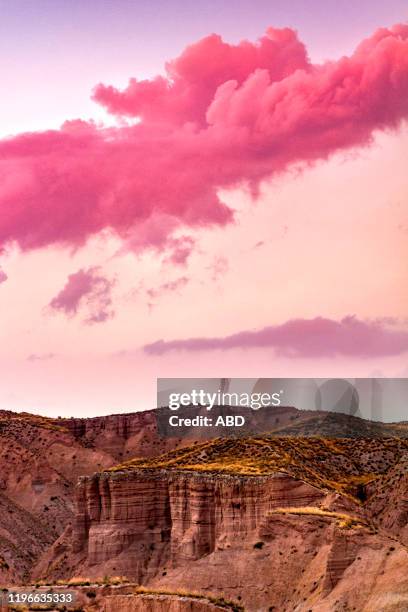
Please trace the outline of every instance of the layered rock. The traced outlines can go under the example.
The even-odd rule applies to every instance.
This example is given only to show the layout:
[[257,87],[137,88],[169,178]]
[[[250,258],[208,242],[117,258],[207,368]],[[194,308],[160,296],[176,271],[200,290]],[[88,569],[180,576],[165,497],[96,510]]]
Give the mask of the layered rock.
[[125,596],[114,596],[108,597],[101,601],[101,612],[225,612],[229,610],[233,612],[234,608],[232,606],[218,605],[205,598],[201,599],[193,598],[188,596],[164,595],[153,595]]
[[[223,594],[244,604],[247,611],[272,610],[305,612],[311,609],[323,612],[351,609],[357,603],[357,609],[375,612],[376,607],[364,607],[367,602],[381,600],[382,594],[376,587],[377,582],[392,591],[394,604],[386,610],[400,611],[408,594],[408,585],[402,568],[408,561],[407,549],[384,534],[378,533],[360,512],[360,506],[348,498],[325,492],[283,473],[260,477],[152,469],[141,469],[104,473],[81,479],[77,489],[77,513],[74,530],[74,551],[85,559],[74,569],[81,574],[91,576],[110,575],[125,575],[152,588],[177,588]],[[359,520],[343,525],[324,508],[330,507],[349,512]],[[296,516],[295,508],[300,508],[304,514]],[[355,584],[356,571],[360,582]]]
[[[74,596],[73,602],[66,602],[62,609],[67,611],[100,612],[244,612],[243,608],[238,603],[226,600],[222,597],[214,597],[184,592],[145,590],[132,583],[126,583],[112,585],[105,581],[93,583],[86,580],[82,582],[76,580],[74,585],[70,583],[36,587],[35,592],[38,596],[50,594],[60,595],[70,593]],[[57,612],[57,607],[51,604],[46,607],[42,604],[35,603],[23,606],[25,611],[30,612],[47,609],[51,612]],[[0,597],[0,612],[7,612],[18,608],[15,606],[3,605]],[[16,587],[12,589],[16,593],[24,593],[25,589]]]
[[77,489],[77,511],[74,530],[74,553],[86,549],[88,566],[95,573],[108,562],[115,565],[115,571],[142,581],[152,576],[168,562],[172,566],[197,559],[230,545],[237,538],[252,540],[269,510],[282,505],[299,506],[320,501],[325,495],[316,488],[282,473],[264,477],[250,477],[174,472],[163,470],[139,470],[132,471],[104,473],[81,479]]
[[[108,453],[118,461],[128,455],[132,456],[139,453],[143,456],[149,456],[165,449],[166,445],[162,446],[157,433],[156,415],[154,411],[147,411],[133,413],[103,416],[85,419],[79,418],[58,419],[53,421],[55,425],[61,425],[71,433],[74,438],[86,446],[102,448],[104,452]],[[160,445],[160,449],[154,448]]]
[[171,558],[174,565],[182,561],[189,561],[198,559],[217,550],[229,546],[238,539],[251,540],[258,531],[264,516],[275,507],[289,505],[300,506],[321,500],[325,496],[321,491],[301,481],[292,478],[286,474],[280,473],[265,477],[215,476],[207,474],[177,473],[169,477],[169,498],[171,529]]
[[[117,415],[88,419],[47,419],[33,415],[0,411],[0,488],[3,501],[0,505],[15,506],[25,511],[24,524],[36,529],[38,545],[32,547],[28,538],[26,546],[22,541],[19,555],[12,555],[7,544],[10,539],[8,533],[8,511],[0,514],[0,578],[12,575],[18,580],[22,580],[41,554],[60,536],[72,520],[74,512],[74,487],[79,476],[90,474],[112,466],[124,457],[151,456],[178,445],[178,440],[161,440],[158,435],[153,411],[128,415]],[[18,561],[19,556],[23,558],[24,562]],[[16,511],[15,516],[23,514]],[[25,527],[21,533],[28,532]],[[5,540],[1,540],[3,531]]]
[[[118,592],[103,586],[95,596],[83,591],[82,609],[133,610],[189,609],[202,612],[198,605],[216,605],[213,601],[162,595],[157,591],[181,589],[237,599],[250,612],[269,610],[284,612],[342,612],[354,609],[367,612],[408,610],[407,551],[407,440],[396,438],[351,440],[314,438],[258,437],[214,440],[157,456],[162,449],[185,445],[187,440],[160,440],[150,413],[52,421],[32,416],[0,414],[0,581],[14,584],[28,577],[32,565],[31,579],[64,579],[80,575],[93,579],[124,575],[156,591],[155,595],[136,593],[136,587]],[[118,462],[122,465],[111,470],[93,474]],[[359,520],[336,520],[343,513]],[[139,459],[123,462],[128,456],[139,455]],[[80,476],[73,500],[75,480]],[[69,524],[75,512],[73,530]]]

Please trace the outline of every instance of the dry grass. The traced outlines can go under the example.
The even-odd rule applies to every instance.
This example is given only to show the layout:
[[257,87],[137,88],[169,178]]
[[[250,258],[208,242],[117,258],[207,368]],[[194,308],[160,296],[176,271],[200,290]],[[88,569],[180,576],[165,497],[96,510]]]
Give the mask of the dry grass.
[[25,412],[17,413],[0,411],[0,420],[7,425],[8,423],[12,422],[16,424],[27,425],[27,424],[44,429],[63,432],[67,431],[65,427],[56,424],[52,418],[46,417]]
[[248,438],[219,438],[166,453],[150,459],[134,459],[111,468],[110,472],[134,470],[154,470],[158,469],[252,476],[261,476],[282,472],[322,489],[337,492],[359,501],[358,488],[379,478],[396,464],[401,456],[408,451],[408,440],[396,438],[370,439],[363,438],[358,440],[345,438],[289,437],[256,436]]
[[80,576],[76,576],[66,580],[58,580],[54,582],[48,582],[44,580],[35,582],[37,587],[46,586],[100,586],[107,585],[116,586],[124,584],[129,584],[130,582],[128,578],[124,576],[107,576],[96,578],[92,578]]
[[314,506],[310,506],[306,507],[289,507],[277,508],[269,512],[269,515],[278,514],[291,514],[299,516],[305,515],[309,516],[326,517],[331,519],[335,519],[338,527],[343,528],[361,527],[366,525],[365,521],[358,517],[338,512],[325,510]]
[[204,594],[184,589],[177,589],[173,590],[165,589],[152,589],[144,587],[137,587],[134,592],[135,594],[146,595],[163,595],[183,597],[208,601],[214,604],[231,611],[232,612],[244,612],[244,608],[242,606],[231,600],[227,599],[223,596]]
[[[185,589],[155,589],[132,584],[127,578],[121,576],[109,577],[107,576],[102,579],[79,576],[74,577],[67,581],[60,580],[51,584],[37,582],[35,586],[51,587],[56,586],[61,588],[86,587],[96,588],[106,586],[120,587],[121,585],[131,587],[131,593],[126,593],[130,596],[155,596],[165,595],[163,596],[185,597],[207,601],[212,603],[231,612],[245,612],[244,608],[236,602],[226,598],[222,595],[205,594]],[[16,606],[15,609],[20,610],[49,609],[40,606],[36,608],[24,608],[24,606]]]

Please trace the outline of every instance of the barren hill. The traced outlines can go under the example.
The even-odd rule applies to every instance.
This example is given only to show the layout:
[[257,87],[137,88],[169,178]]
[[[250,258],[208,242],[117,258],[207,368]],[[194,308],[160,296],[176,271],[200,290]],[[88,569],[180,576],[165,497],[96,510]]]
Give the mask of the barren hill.
[[38,570],[40,575],[56,578],[76,574],[98,576],[102,573],[124,575],[151,588],[181,588],[223,594],[242,603],[246,610],[255,612],[267,610],[339,612],[345,610],[408,610],[408,583],[405,570],[408,559],[406,532],[407,464],[408,440],[395,438],[338,439],[277,437],[273,435],[234,439],[217,439],[174,450],[157,457],[129,461],[89,477],[81,478],[77,488],[76,517],[73,533],[65,542],[64,555],[50,555]]
[[[159,438],[155,411],[90,419],[45,419],[26,414],[0,413],[0,581],[7,586],[35,581],[64,583],[82,575],[96,596],[83,595],[84,609],[116,610],[217,610],[222,600],[234,600],[248,612],[283,612],[408,611],[407,549],[408,541],[408,443],[405,424],[382,424],[326,413],[305,413],[289,407],[268,434],[204,440]],[[91,585],[99,577],[125,576],[119,591]],[[337,435],[353,423],[351,437]],[[134,590],[142,583],[150,593]]]
[[179,444],[180,440],[163,440],[157,435],[156,419],[153,411],[128,415],[118,415],[85,419],[50,419],[26,413],[0,412],[0,580],[10,577],[18,581],[26,579],[37,560],[61,534],[74,517],[74,488],[78,478],[113,465],[127,457],[153,455]]

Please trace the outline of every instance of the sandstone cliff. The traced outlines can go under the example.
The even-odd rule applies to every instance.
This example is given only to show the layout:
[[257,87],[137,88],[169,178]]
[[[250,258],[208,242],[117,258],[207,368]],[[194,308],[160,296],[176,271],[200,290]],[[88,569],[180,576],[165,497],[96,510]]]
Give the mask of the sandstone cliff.
[[163,565],[196,560],[217,550],[230,547],[236,538],[251,541],[255,538],[262,520],[269,511],[278,506],[308,505],[322,499],[323,495],[318,489],[280,473],[267,477],[218,476],[205,474],[137,470],[121,473],[103,473],[81,480],[77,490],[77,511],[74,531],[73,552],[87,551],[87,562],[90,568],[94,567],[94,575],[100,574],[101,568],[109,565],[112,570],[141,581],[157,572]]
[[[408,562],[407,548],[370,509],[375,499],[361,500],[376,483],[386,479],[386,474],[402,470],[407,443],[397,441],[361,441],[357,449],[354,442],[300,442],[257,439],[253,441],[218,441],[200,445],[145,462],[136,462],[80,480],[77,489],[76,513],[71,552],[77,563],[70,571],[92,576],[121,574],[155,588],[183,588],[224,594],[243,603],[247,610],[256,612],[265,610],[298,611],[382,610],[408,610],[408,582],[403,569]],[[265,473],[251,474],[255,461]],[[223,471],[214,471],[222,456]],[[240,457],[245,446],[247,463]],[[326,457],[317,474],[321,455]],[[326,452],[334,455],[329,465]],[[407,523],[400,511],[398,521]]]
[[[131,590],[109,591],[105,585],[83,603],[84,610],[161,610],[164,603],[177,609],[206,610],[217,604],[210,597],[235,599],[250,612],[283,612],[408,611],[407,550],[408,440],[389,435],[400,428],[385,426],[385,436],[354,439],[299,436],[300,423],[283,427],[297,431],[297,437],[268,435],[237,439],[225,438],[186,446],[188,439],[160,439],[151,412],[139,414],[83,419],[52,420],[0,412],[0,582],[8,585],[30,580],[63,580],[83,574],[89,579],[121,575],[156,591],[152,595]],[[172,592],[179,589],[208,595],[207,601],[159,593],[162,589]],[[313,433],[316,419],[308,418],[301,426]],[[293,409],[287,413],[290,423],[295,415]],[[331,418],[325,420],[325,427],[331,429]]]

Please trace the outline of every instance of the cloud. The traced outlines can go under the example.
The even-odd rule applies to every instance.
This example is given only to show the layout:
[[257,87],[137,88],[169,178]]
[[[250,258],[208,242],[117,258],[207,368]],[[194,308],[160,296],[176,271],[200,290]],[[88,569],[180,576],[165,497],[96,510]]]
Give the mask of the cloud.
[[159,76],[151,80],[138,81],[132,78],[127,88],[121,92],[112,86],[98,85],[95,89],[93,98],[113,114],[130,117],[140,117],[143,121],[165,123],[181,126],[188,122],[206,126],[206,112],[212,101],[217,88],[227,81],[235,80],[241,84],[258,69],[266,69],[273,81],[280,81],[297,70],[306,69],[310,67],[305,46],[299,41],[295,32],[289,28],[281,29],[269,28],[264,36],[255,44],[244,40],[237,45],[231,45],[223,41],[219,35],[213,34],[187,47],[179,57],[166,64],[166,77]]
[[246,184],[256,193],[259,181],[283,171],[293,164],[305,165],[351,147],[369,145],[376,130],[395,129],[408,115],[408,25],[397,25],[391,28],[382,28],[360,44],[351,56],[320,65],[311,65],[304,45],[293,30],[269,28],[259,41],[230,45],[214,34],[190,46],[176,59],[166,64],[166,75],[143,81],[131,80],[125,90],[98,84],[93,98],[114,115],[136,117],[141,121],[119,127],[101,128],[92,123],[79,120],[66,122],[59,130],[22,134],[0,141],[0,250],[14,242],[24,251],[60,243],[71,248],[83,245],[89,237],[104,232],[112,232],[123,240],[127,248],[139,251],[149,248],[167,252],[170,263],[184,263],[194,245],[188,235],[190,229],[225,225],[233,221],[233,211],[219,199],[218,191]]
[[0,284],[6,281],[7,281],[8,277],[6,273],[0,267]]
[[183,276],[171,281],[166,282],[155,288],[149,288],[146,292],[150,299],[155,299],[159,297],[165,293],[172,293],[178,291],[186,286],[189,282],[189,277]]
[[273,348],[279,354],[289,357],[319,358],[323,357],[344,356],[364,358],[398,355],[408,351],[408,329],[399,326],[398,322],[386,320],[364,321],[352,316],[348,316],[339,321],[319,317],[312,319],[292,319],[280,325],[266,327],[258,330],[243,331],[224,337],[192,338],[169,341],[160,340],[144,346],[144,352],[153,355],[160,355],[167,352],[181,350],[193,352],[198,351],[262,348]]
[[77,272],[69,275],[66,283],[62,290],[51,301],[49,305],[51,309],[61,312],[69,317],[75,316],[84,307],[88,313],[83,322],[90,324],[103,322],[114,316],[112,305],[111,291],[114,284],[114,280],[109,280],[102,275],[98,267],[92,267],[87,269],[81,269]]
[[188,236],[181,236],[183,237],[173,238],[169,239],[167,242],[169,253],[168,257],[166,258],[166,262],[176,265],[185,266],[193,250],[195,244],[195,240]]
[[38,354],[32,353],[34,354],[30,354],[27,358],[27,361],[31,362],[46,361],[53,359],[57,356],[53,353]]
[[213,282],[217,282],[221,278],[225,276],[229,269],[229,264],[227,258],[223,256],[216,256],[212,262],[207,268],[211,274],[211,278]]

